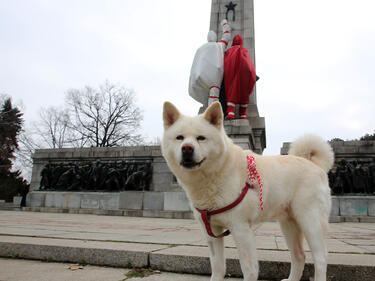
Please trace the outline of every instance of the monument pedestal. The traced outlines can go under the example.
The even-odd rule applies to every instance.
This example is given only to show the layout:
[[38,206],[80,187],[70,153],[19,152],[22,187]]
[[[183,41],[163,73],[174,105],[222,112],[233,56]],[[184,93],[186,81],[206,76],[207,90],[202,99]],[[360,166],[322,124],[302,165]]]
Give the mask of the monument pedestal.
[[[226,0],[212,0],[211,8],[210,29],[220,35],[222,31],[221,21],[226,18],[231,28],[232,38],[237,34],[241,35],[243,39],[243,45],[249,52],[254,64],[256,64],[255,55],[255,43],[254,20],[254,7],[253,0],[239,0],[231,1],[236,5],[231,10],[228,5],[230,1]],[[237,144],[246,149],[250,149],[261,155],[266,145],[265,121],[264,117],[260,117],[257,105],[257,97],[256,84],[251,95],[247,110],[247,120],[243,120],[225,121],[225,129],[227,133],[233,140]],[[238,118],[238,107],[236,110],[236,118]],[[231,43],[227,46],[231,48]],[[204,107],[199,112],[203,112]],[[261,72],[258,76],[262,77]],[[243,121],[248,121],[247,123]]]
[[[247,112],[247,120],[242,119],[228,120],[224,120],[224,128],[228,136],[232,139],[234,143],[238,145],[242,148],[251,150],[258,154],[262,154],[266,146],[265,118],[259,116],[257,105],[253,104],[249,104]],[[202,106],[199,110],[198,114],[202,114],[208,107]],[[235,117],[238,118],[238,113]],[[235,111],[238,112],[238,109]],[[225,111],[223,114],[225,115]]]
[[252,124],[251,126],[249,120],[238,119],[234,120],[224,120],[224,128],[227,134],[233,141],[237,145],[244,149],[253,151],[261,155],[266,145],[265,140],[265,134],[264,117],[251,117]]

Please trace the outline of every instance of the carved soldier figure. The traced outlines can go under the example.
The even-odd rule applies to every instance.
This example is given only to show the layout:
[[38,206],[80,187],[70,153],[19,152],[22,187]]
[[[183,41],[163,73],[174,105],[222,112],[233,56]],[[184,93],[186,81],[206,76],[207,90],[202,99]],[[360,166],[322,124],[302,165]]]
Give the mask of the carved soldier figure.
[[118,166],[117,168],[117,163],[116,161],[113,165],[109,166],[109,167],[105,182],[105,189],[109,191],[120,191],[121,189],[121,176],[119,170]]
[[50,164],[47,164],[42,170],[40,174],[41,175],[40,190],[47,190],[50,188],[51,182],[52,171],[51,166]]
[[360,163],[356,161],[354,161],[353,164],[354,168],[353,173],[353,184],[355,192],[356,193],[366,193],[367,189],[367,174]]
[[55,189],[60,190],[68,190],[72,183],[74,179],[73,165],[74,164],[70,163],[66,166],[65,165],[65,170],[61,175],[59,178],[58,182],[56,184]]
[[336,176],[334,185],[334,189],[336,194],[351,193],[353,192],[353,186],[351,176],[351,172],[348,165],[347,161],[343,158],[339,163],[339,164],[336,171]]
[[335,194],[334,186],[336,174],[335,173],[332,168],[328,173],[329,186],[330,186],[332,193],[333,194]]
[[52,168],[51,175],[52,173],[51,178],[50,189],[57,189],[57,187],[60,177],[67,169],[67,167],[62,163],[58,163],[60,164],[51,166],[51,170]]
[[373,158],[373,162],[369,164],[368,169],[369,179],[368,183],[369,183],[368,189],[368,193],[375,193],[375,158]]

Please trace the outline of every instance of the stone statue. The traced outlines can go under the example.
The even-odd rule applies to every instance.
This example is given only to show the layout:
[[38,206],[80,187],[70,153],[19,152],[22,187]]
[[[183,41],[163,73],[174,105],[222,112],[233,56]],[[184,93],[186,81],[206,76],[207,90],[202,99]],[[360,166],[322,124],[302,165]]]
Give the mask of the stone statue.
[[356,161],[354,161],[353,164],[354,169],[352,173],[353,178],[353,182],[354,192],[357,193],[367,193],[367,185],[368,177],[366,172],[363,168],[361,164]]
[[233,38],[232,47],[227,50],[224,57],[224,75],[225,93],[227,106],[225,119],[235,119],[235,114],[236,104],[239,108],[239,115],[240,119],[247,119],[247,109],[250,99],[250,95],[254,88],[257,78],[255,71],[255,66],[247,49],[243,47],[243,40],[241,35],[238,34]]
[[334,187],[335,177],[335,173],[333,169],[331,169],[328,173],[328,175],[329,185],[333,194],[335,194],[335,191],[333,187]]
[[105,190],[114,191],[120,191],[121,189],[121,176],[119,170],[117,166],[117,162],[116,162],[111,166],[109,167],[105,182]]
[[51,173],[51,178],[50,187],[54,187],[54,188],[58,186],[58,183],[61,175],[65,172],[67,168],[61,163],[57,165],[51,165],[52,170]]
[[55,186],[56,189],[61,191],[66,190],[70,187],[71,183],[74,179],[74,175],[72,167],[71,169],[72,163],[69,163],[68,165],[64,167],[64,171],[60,176]]
[[352,193],[353,191],[353,186],[351,176],[351,171],[349,168],[347,161],[343,158],[339,163],[339,164],[336,170],[336,176],[333,187],[334,191],[335,194]]
[[51,165],[49,164],[47,164],[42,170],[40,174],[41,176],[40,189],[49,189],[51,184],[51,178],[52,172]]
[[369,174],[368,183],[368,193],[370,194],[374,194],[375,192],[375,157],[371,160],[374,160],[369,164],[368,169],[368,176]]
[[206,107],[215,101],[219,101],[220,89],[223,80],[224,66],[224,55],[226,48],[230,41],[231,37],[231,30],[229,25],[225,19],[221,23],[223,30],[221,41],[217,42],[217,37],[215,31],[210,31],[207,36],[208,42],[201,46],[197,51],[195,55],[191,69],[189,81],[189,95]]

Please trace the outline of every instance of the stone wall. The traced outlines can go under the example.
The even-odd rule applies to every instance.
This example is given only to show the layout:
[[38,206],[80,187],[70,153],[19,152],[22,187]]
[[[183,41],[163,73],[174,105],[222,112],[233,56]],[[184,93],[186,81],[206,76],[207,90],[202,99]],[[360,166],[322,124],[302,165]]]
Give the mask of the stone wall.
[[33,165],[31,183],[31,190],[36,191],[40,189],[41,173],[46,164],[75,163],[81,163],[94,162],[99,159],[102,162],[127,161],[144,161],[151,162],[153,170],[152,175],[152,180],[150,189],[153,191],[181,191],[181,190],[169,169],[166,162],[162,156],[160,146],[136,146],[132,147],[97,148],[74,148],[52,149],[42,149],[36,150],[32,157],[33,159]]
[[[31,185],[31,191],[27,196],[27,206],[31,211],[38,207],[42,210],[69,210],[69,212],[92,212],[100,214],[109,211],[113,214],[117,212],[122,212],[126,215],[156,217],[187,218],[192,218],[192,214],[186,194],[178,184],[168,167],[166,162],[162,156],[160,146],[138,146],[136,147],[91,148],[39,149],[33,155],[33,167]],[[152,163],[152,175],[150,191],[97,192],[40,191],[41,170],[48,164],[73,163],[80,163],[95,162],[97,159],[102,162],[127,161],[146,161]]]
[[[173,218],[192,218],[192,214],[188,200],[185,193],[176,181],[161,153],[160,146],[139,146],[137,147],[98,148],[63,149],[47,149],[37,150],[33,156],[34,163],[32,176],[31,191],[27,197],[27,210],[52,211],[57,211],[75,213],[86,213]],[[79,192],[39,191],[40,179],[40,172],[47,163],[65,163],[87,161],[94,161],[98,159],[102,161],[143,160],[152,161],[153,169],[151,191],[97,192]],[[375,196],[369,196],[332,196],[332,202],[331,221],[342,221],[342,218],[359,219],[369,219],[375,217]],[[375,155],[375,142],[334,142],[332,145],[336,154],[336,159],[354,159],[362,161],[370,161]],[[251,142],[256,141],[247,134],[251,128],[247,120],[236,120],[225,124],[225,129],[235,143],[246,149],[252,146]],[[283,143],[282,154],[286,153],[290,143]]]
[[[375,196],[332,196],[332,205],[330,217],[330,222],[342,222],[341,218],[346,218],[345,221],[352,221],[375,222]],[[363,220],[363,218],[368,218],[368,220]],[[352,220],[348,219],[352,217]]]
[[[337,164],[340,160],[344,159],[348,161],[352,161],[355,160],[361,163],[370,163],[375,156],[375,141],[334,141],[329,143],[332,147],[335,154],[335,161]],[[289,149],[290,142],[284,142],[280,152],[281,155],[286,155]]]
[[117,211],[121,212],[125,211],[124,215],[152,217],[183,218],[191,218],[193,217],[187,197],[184,191],[174,192],[130,191],[118,192],[64,192],[42,191],[35,191],[28,194],[27,199],[27,210],[63,211],[70,212],[103,214],[109,211],[108,214],[117,214]]
[[[375,157],[375,141],[334,141],[329,143],[332,147],[335,155],[335,162],[332,169],[328,172],[329,182],[333,194],[338,195],[359,195],[361,194],[366,196],[371,195],[375,195],[374,161]],[[284,143],[281,149],[281,154],[286,155],[289,149],[290,143]]]

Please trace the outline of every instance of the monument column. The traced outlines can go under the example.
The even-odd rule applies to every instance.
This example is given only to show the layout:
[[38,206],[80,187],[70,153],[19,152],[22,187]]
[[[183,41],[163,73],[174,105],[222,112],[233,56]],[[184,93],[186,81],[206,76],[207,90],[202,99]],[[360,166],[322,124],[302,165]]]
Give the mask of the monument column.
[[[227,19],[232,29],[232,38],[237,34],[241,35],[243,39],[243,46],[248,49],[248,50],[255,65],[256,62],[255,57],[255,50],[254,15],[254,9],[253,0],[235,0],[231,1],[225,0],[212,0],[210,24],[210,30],[215,31],[218,35],[222,32],[220,23],[223,19]],[[260,117],[259,114],[257,104],[257,96],[256,85],[250,97],[250,102],[247,111],[247,117],[250,128],[249,137],[250,149],[261,154],[266,146],[265,123],[264,117]],[[241,124],[241,126],[245,126],[248,124],[242,124],[240,120],[236,120],[232,121],[225,121],[227,133],[232,137],[230,132],[234,130],[228,127]],[[230,47],[231,43],[227,46]]]

